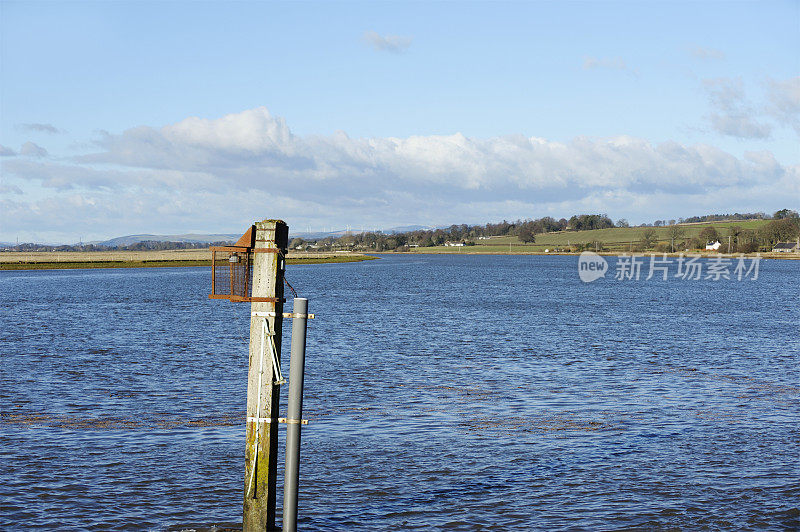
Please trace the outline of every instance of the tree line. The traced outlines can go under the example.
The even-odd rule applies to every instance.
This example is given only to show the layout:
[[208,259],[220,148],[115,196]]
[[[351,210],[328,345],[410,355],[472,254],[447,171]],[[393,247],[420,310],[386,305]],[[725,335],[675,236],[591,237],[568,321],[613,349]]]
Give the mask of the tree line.
[[[498,236],[514,236],[523,243],[535,243],[537,234],[564,231],[581,231],[619,227],[630,228],[630,224],[624,218],[614,222],[607,214],[582,214],[560,219],[548,217],[474,225],[463,224],[442,228],[387,234],[380,232],[355,233],[337,237],[332,236],[315,240],[293,239],[289,248],[327,251],[337,249],[349,249],[367,251],[407,250],[411,247],[425,247],[440,246],[446,243],[458,243],[466,246],[474,245],[476,240]],[[641,224],[642,230],[636,242],[631,242],[630,249],[634,251],[654,250],[660,252],[678,251],[686,249],[704,249],[708,242],[725,241],[727,252],[727,237],[731,236],[731,252],[753,252],[769,248],[777,242],[792,240],[800,234],[800,219],[797,212],[789,209],[782,209],[771,215],[756,213],[699,216],[680,220],[657,220],[651,224]],[[693,223],[686,220],[719,221],[723,219],[743,220],[764,219],[771,221],[757,230],[733,226],[726,230],[719,230],[713,227],[704,227],[698,235],[690,238],[681,223]],[[573,243],[569,247],[573,252],[585,249],[605,249],[603,242]],[[656,228],[666,227],[667,239],[660,237]]]

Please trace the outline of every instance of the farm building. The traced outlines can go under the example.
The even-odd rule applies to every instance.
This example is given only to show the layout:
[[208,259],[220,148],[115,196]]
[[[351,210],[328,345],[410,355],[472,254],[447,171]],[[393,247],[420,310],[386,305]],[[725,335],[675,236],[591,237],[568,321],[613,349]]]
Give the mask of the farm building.
[[788,242],[784,243],[779,243],[774,246],[772,250],[774,252],[800,252],[800,247],[797,242]]

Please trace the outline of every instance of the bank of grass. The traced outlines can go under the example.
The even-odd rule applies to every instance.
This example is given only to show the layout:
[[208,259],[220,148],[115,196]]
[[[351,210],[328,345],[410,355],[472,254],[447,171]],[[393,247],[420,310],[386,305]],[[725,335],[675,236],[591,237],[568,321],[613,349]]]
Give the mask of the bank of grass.
[[[483,240],[475,240],[475,246],[449,247],[443,246],[412,248],[413,253],[468,253],[495,254],[544,253],[546,249],[551,252],[555,249],[564,249],[571,245],[598,242],[602,245],[603,250],[611,252],[622,252],[635,250],[645,229],[655,229],[657,242],[670,243],[669,227],[630,227],[580,231],[565,231],[537,234],[535,243],[524,244],[515,236],[505,236],[493,237]],[[740,221],[706,222],[678,225],[684,231],[681,240],[696,238],[703,229],[710,226],[715,228],[720,235],[720,242],[727,243],[726,235],[731,227],[735,226],[750,230],[757,230],[770,220],[744,220]]]
[[[70,269],[126,268],[177,267],[211,267],[211,260],[108,260],[104,261],[89,260],[85,261],[36,261],[0,262],[0,270],[37,270]],[[287,257],[287,265],[302,265],[357,262],[374,259],[378,257],[364,255],[339,255],[335,256],[299,257]]]

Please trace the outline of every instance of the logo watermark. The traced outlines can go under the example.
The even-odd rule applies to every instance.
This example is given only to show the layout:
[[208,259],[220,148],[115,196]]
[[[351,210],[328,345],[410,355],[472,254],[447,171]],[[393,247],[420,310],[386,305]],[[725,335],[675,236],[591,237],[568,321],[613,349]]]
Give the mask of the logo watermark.
[[588,283],[596,280],[604,276],[608,270],[608,264],[604,257],[601,256],[594,252],[588,251],[583,251],[579,257],[578,265],[579,277],[583,282]]
[[[718,254],[702,261],[703,256],[698,254],[680,255],[673,257],[664,255],[649,254],[649,261],[646,255],[623,255],[618,256],[614,269],[614,279],[621,281],[648,281],[655,278],[665,281],[671,279],[686,281],[708,280],[712,281],[729,280],[743,281],[747,279],[754,281],[758,279],[761,257],[759,253],[754,257],[748,258],[743,255],[733,258]],[[581,254],[578,261],[578,271],[580,279],[586,283],[592,282],[606,275],[610,268],[605,258],[593,252],[586,251]]]

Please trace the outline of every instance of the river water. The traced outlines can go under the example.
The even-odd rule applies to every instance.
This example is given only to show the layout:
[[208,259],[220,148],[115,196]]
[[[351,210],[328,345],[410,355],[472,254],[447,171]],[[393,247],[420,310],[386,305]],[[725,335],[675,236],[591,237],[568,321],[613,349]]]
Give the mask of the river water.
[[[591,283],[580,282],[576,257],[419,255],[389,256],[365,263],[289,266],[287,277],[318,317],[309,322],[304,426],[301,456],[300,527],[304,530],[416,530],[793,529],[800,528],[800,377],[800,261],[762,261],[757,279],[619,280],[610,275]],[[211,273],[202,268],[0,272],[0,524],[3,529],[102,529],[158,530],[241,525],[249,305],[207,300]],[[284,373],[288,373],[288,334],[285,340]]]

